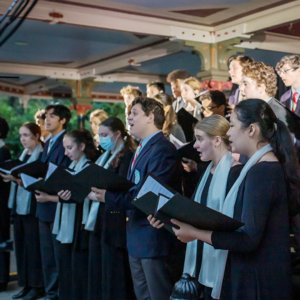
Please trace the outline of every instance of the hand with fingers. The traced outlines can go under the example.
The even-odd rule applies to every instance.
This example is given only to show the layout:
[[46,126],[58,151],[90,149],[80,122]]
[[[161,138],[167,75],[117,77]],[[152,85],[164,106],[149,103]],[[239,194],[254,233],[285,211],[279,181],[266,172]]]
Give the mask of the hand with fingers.
[[62,199],[66,201],[70,200],[71,196],[71,192],[67,190],[65,191],[63,190],[57,193],[57,195]]
[[184,170],[187,172],[197,171],[197,163],[194,161],[190,159],[184,157],[183,159],[182,157],[183,162],[182,163]]
[[151,225],[155,228],[159,229],[163,227],[164,225],[164,223],[162,223],[158,220],[157,220],[151,215],[150,214],[147,218]]

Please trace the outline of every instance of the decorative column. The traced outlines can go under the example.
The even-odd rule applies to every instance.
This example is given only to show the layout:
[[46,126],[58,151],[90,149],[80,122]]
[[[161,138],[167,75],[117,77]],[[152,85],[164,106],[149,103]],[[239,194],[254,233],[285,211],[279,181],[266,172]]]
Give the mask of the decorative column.
[[219,43],[215,43],[211,44],[207,43],[190,41],[185,41],[185,45],[193,47],[195,52],[198,54],[201,60],[201,71],[197,74],[197,78],[202,82],[202,87],[206,89],[216,89],[220,90],[227,89],[231,89],[232,84],[229,80],[228,66],[227,64],[230,57],[237,54],[239,52],[244,52],[243,48],[234,47],[235,44],[240,44],[240,39],[236,38],[235,39],[227,40]]

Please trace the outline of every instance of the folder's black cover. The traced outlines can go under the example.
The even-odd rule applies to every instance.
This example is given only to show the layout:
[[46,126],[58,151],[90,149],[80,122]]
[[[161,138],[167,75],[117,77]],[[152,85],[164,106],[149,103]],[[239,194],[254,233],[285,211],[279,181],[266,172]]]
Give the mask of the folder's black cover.
[[81,185],[87,187],[91,190],[91,187],[95,187],[101,189],[110,190],[116,192],[121,192],[126,191],[136,185],[134,183],[119,175],[111,171],[99,166],[95,164],[91,164],[73,177],[76,177],[76,182]]
[[193,141],[185,145],[184,145],[177,149],[178,153],[182,159],[184,157],[192,160],[198,163],[202,162],[201,161],[199,154],[199,152],[193,147],[195,142],[195,140],[193,140]]
[[12,172],[11,174],[16,177],[20,177],[20,174],[23,173],[30,176],[37,178],[41,177],[45,177],[46,174],[48,169],[48,164],[38,160],[27,164],[13,171]]
[[227,232],[234,231],[244,225],[243,223],[229,217],[221,213],[211,209],[190,199],[186,198],[179,194],[174,195],[169,201],[156,212],[157,205],[159,197],[151,192],[149,192],[132,203],[147,215],[151,214],[157,219],[166,224],[176,228],[176,226],[169,220],[174,219],[182,222],[187,223],[199,229],[213,231]]
[[186,140],[188,142],[192,141],[194,138],[194,126],[198,121],[199,120],[194,117],[187,111],[183,108],[181,108],[177,113],[177,119],[178,123],[182,128],[185,134]]
[[5,172],[1,170],[0,171],[0,172],[5,174],[10,173],[10,170],[20,165],[24,164],[25,163],[18,159],[16,160],[8,160],[0,163],[0,168],[4,170],[7,170],[7,172]]

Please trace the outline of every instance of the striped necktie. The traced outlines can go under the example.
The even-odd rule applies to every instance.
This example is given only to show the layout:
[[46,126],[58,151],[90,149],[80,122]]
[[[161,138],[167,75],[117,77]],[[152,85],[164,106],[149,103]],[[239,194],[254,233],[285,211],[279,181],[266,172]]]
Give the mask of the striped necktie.
[[131,169],[133,168],[135,161],[140,152],[142,147],[142,143],[140,143],[136,150],[136,152],[134,158],[132,162]]
[[297,92],[294,92],[293,96],[292,111],[293,112],[295,112],[297,105]]

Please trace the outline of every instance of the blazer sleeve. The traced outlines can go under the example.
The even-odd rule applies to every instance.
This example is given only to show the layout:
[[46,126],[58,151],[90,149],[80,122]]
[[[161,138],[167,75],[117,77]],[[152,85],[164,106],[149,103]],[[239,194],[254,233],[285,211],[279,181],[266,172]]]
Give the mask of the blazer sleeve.
[[243,196],[243,204],[241,220],[245,225],[238,230],[233,232],[212,232],[212,244],[215,249],[219,249],[228,250],[234,252],[250,252],[258,248],[263,236],[266,225],[273,203],[278,196],[276,195],[276,191],[278,191],[278,181],[274,181],[274,178],[268,174],[268,170],[264,170],[260,167],[259,171],[250,170],[246,178],[245,184],[245,188]]

